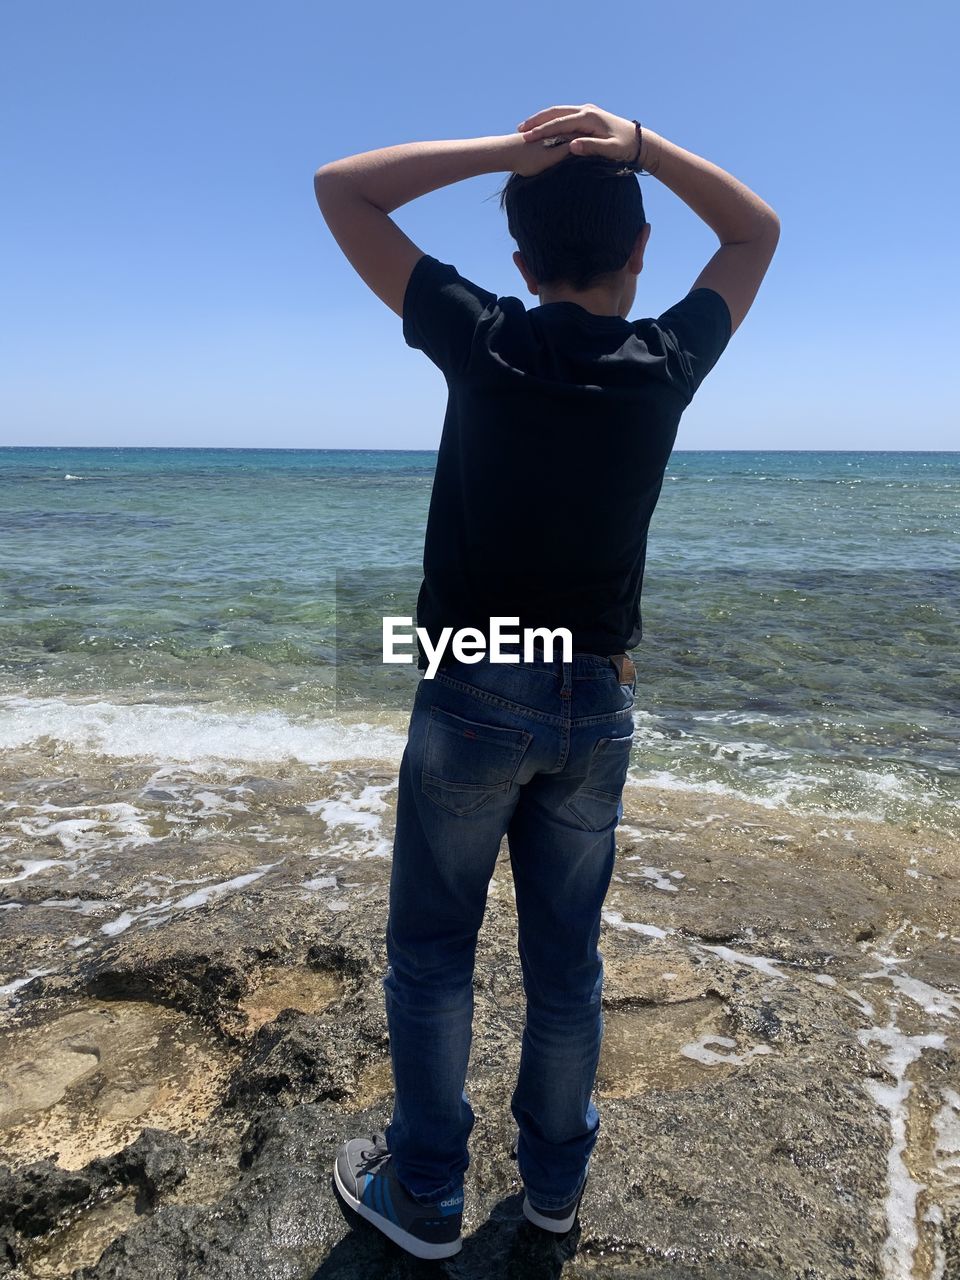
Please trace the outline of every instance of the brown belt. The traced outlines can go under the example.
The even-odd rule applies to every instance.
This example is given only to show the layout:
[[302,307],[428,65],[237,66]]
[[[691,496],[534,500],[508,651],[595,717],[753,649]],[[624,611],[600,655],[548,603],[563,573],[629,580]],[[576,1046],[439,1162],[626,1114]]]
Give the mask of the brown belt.
[[617,672],[619,683],[624,684],[634,684],[636,679],[636,668],[630,656],[625,653],[610,656],[609,660]]

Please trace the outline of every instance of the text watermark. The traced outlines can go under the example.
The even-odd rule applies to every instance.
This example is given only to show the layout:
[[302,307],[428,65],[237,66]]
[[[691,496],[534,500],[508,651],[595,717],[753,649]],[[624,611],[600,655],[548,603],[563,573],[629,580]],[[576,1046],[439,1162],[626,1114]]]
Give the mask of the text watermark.
[[[467,627],[456,631],[451,627],[442,628],[435,647],[425,628],[413,627],[413,617],[387,616],[383,618],[383,663],[408,664],[414,662],[414,652],[398,652],[398,646],[413,646],[418,638],[427,660],[424,678],[433,679],[448,648],[457,661],[469,664],[480,662],[486,657],[496,663],[533,662],[536,657],[539,644],[546,661],[552,661],[557,643],[561,645],[560,660],[572,662],[572,634],[568,628],[524,628],[522,632],[506,628],[519,628],[519,617],[490,617],[489,636],[477,628]],[[522,638],[522,656],[517,652],[507,652],[508,647],[516,649]]]

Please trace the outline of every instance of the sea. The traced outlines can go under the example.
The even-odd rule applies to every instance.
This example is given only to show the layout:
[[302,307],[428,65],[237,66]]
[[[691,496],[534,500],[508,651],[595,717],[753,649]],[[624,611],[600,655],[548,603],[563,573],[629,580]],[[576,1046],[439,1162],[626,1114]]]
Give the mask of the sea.
[[[422,542],[436,454],[414,451],[277,449],[16,447],[0,449],[0,752],[18,764],[17,804],[27,803],[31,760],[69,752],[71,761],[136,761],[195,768],[341,764],[359,759],[398,763],[419,672],[415,666],[382,663],[381,618],[413,615],[421,571]],[[671,458],[649,533],[631,777],[636,785],[735,796],[769,807],[956,832],[960,829],[960,452],[676,451]]]

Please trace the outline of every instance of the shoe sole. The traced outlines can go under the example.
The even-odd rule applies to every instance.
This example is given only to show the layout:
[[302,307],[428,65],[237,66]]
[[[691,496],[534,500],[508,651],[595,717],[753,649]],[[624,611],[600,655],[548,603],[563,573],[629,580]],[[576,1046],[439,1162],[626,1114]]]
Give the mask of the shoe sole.
[[334,1179],[339,1192],[354,1211],[407,1252],[420,1259],[431,1260],[447,1258],[459,1252],[462,1247],[462,1237],[451,1243],[432,1244],[418,1238],[364,1204],[347,1189],[341,1179],[336,1165],[334,1165]]
[[567,1219],[550,1218],[542,1215],[531,1205],[526,1195],[522,1207],[523,1215],[532,1223],[540,1228],[556,1234],[566,1234],[572,1227],[576,1219],[579,1208],[579,1199]]

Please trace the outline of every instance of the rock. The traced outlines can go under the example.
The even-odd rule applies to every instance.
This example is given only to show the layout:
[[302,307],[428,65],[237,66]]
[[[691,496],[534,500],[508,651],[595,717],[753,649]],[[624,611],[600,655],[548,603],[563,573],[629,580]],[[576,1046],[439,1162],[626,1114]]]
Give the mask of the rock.
[[[387,1125],[392,1098],[383,995],[391,777],[378,768],[299,775],[291,764],[269,777],[204,790],[204,809],[230,828],[207,841],[174,837],[125,850],[112,872],[50,869],[50,883],[0,914],[12,987],[0,1042],[0,1274],[31,1280],[212,1280],[447,1276],[462,1280],[620,1280],[881,1280],[895,1273],[921,1280],[960,1274],[960,976],[954,943],[960,932],[960,850],[944,838],[789,814],[693,794],[629,792],[620,856],[604,912],[605,1036],[596,1093],[602,1124],[577,1230],[557,1241],[523,1220],[509,1105],[524,1018],[510,865],[500,858],[477,953],[475,1030],[468,1087],[477,1117],[467,1181],[464,1249],[450,1264],[424,1269],[355,1218],[333,1195],[329,1169],[340,1141]],[[190,813],[182,780],[165,780],[136,802]],[[223,807],[246,800],[255,808],[259,843],[241,839],[250,811]],[[133,768],[116,785],[137,787]]]

